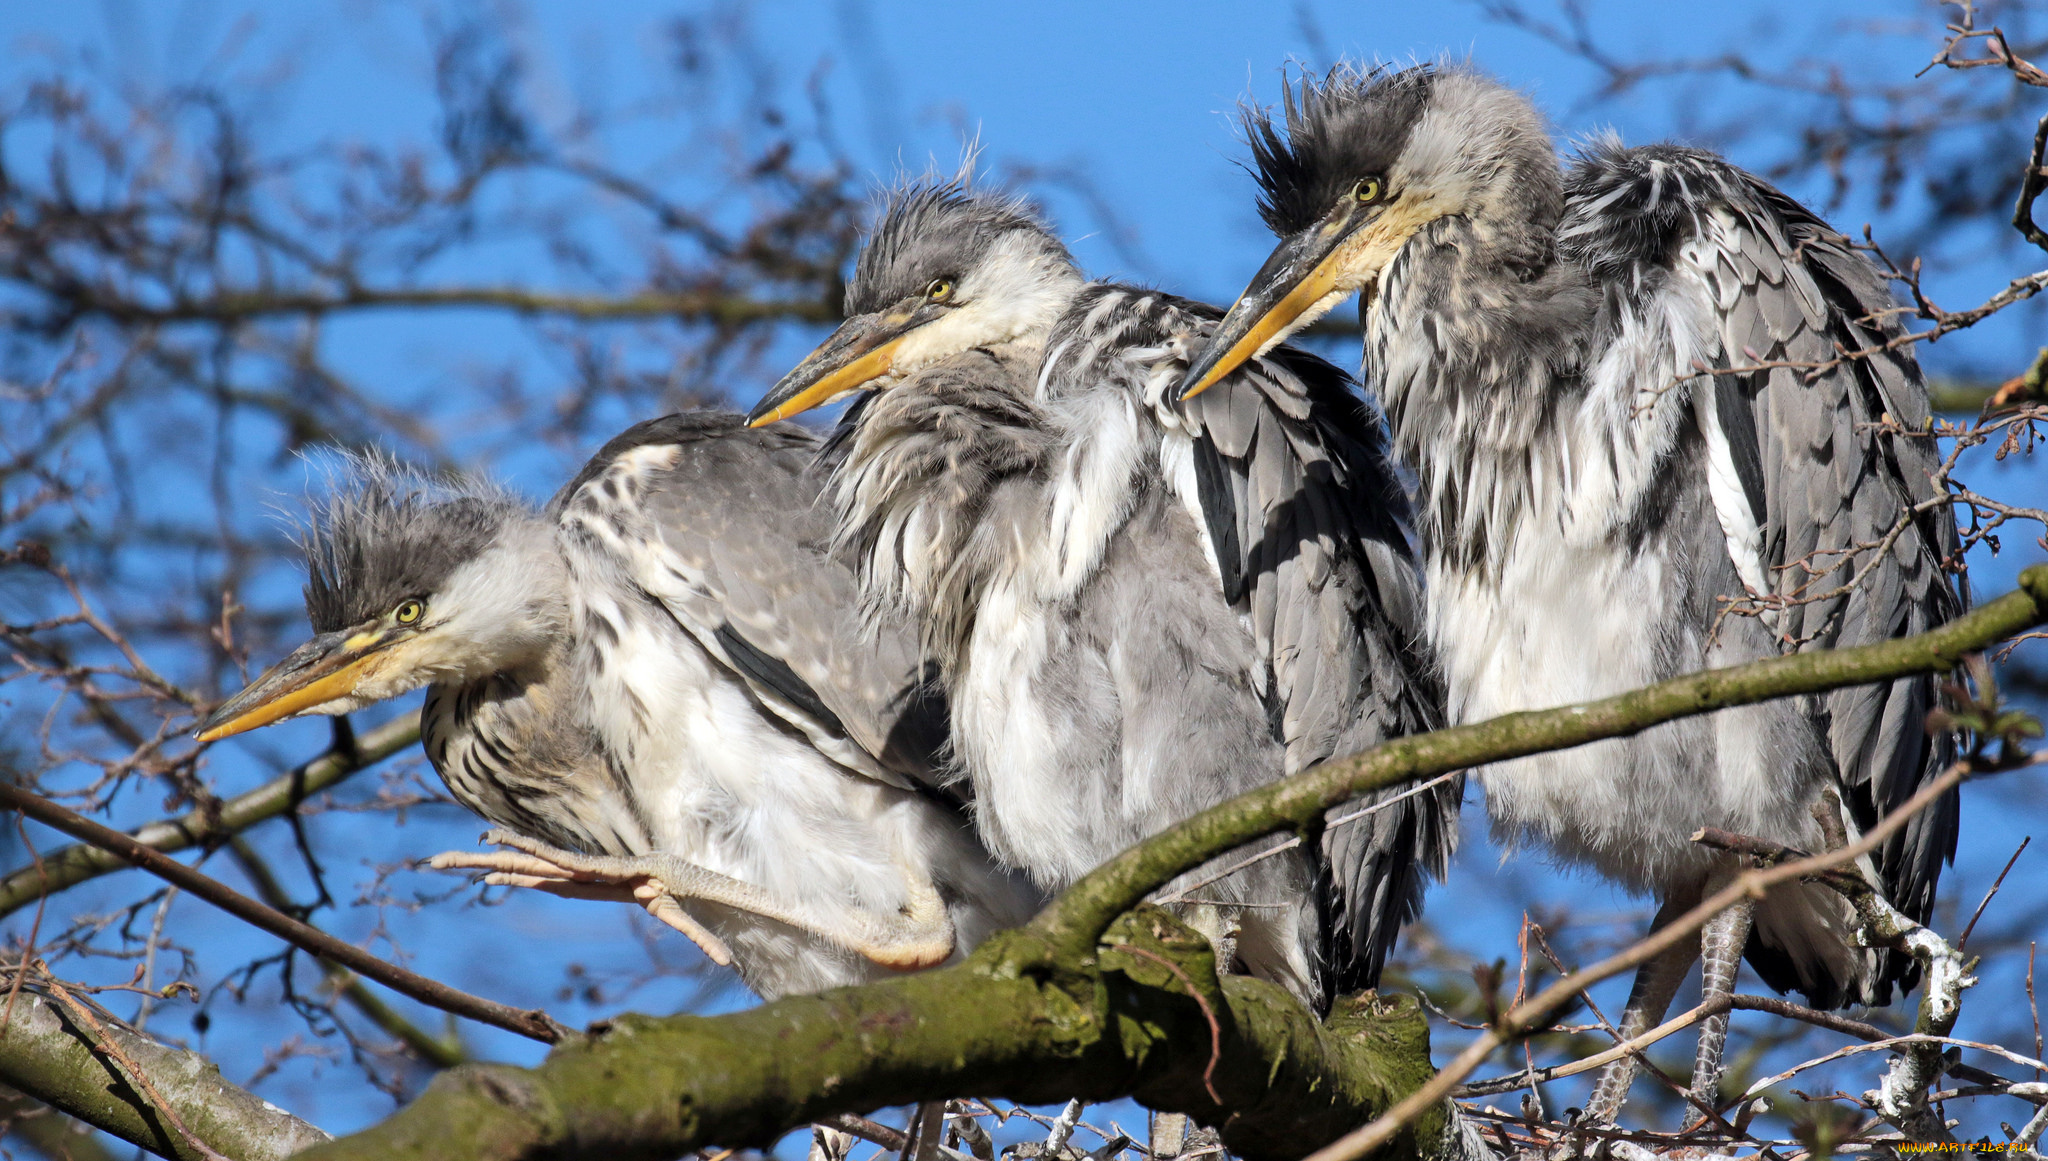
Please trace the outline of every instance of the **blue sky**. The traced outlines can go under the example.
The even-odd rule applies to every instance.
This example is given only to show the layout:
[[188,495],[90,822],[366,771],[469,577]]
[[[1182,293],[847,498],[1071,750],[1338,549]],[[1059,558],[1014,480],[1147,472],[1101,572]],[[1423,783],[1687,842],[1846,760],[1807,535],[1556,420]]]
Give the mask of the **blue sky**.
[[[1217,2],[1119,5],[1062,1],[1026,4],[762,3],[745,33],[765,64],[757,83],[794,106],[812,81],[830,106],[835,134],[868,180],[883,185],[900,171],[957,165],[964,140],[979,140],[985,173],[1069,171],[1087,176],[1088,192],[1056,178],[1030,180],[1091,270],[1228,302],[1271,245],[1253,212],[1232,117],[1240,101],[1274,102],[1286,61],[1323,65],[1336,55],[1394,60],[1465,56],[1534,93],[1565,139],[1612,127],[1636,143],[1674,135],[1714,145],[1731,125],[1756,130],[1734,143],[1737,162],[1766,169],[1788,144],[1774,117],[1786,99],[1716,79],[1674,80],[1617,103],[1592,100],[1597,71],[1529,33],[1487,18],[1477,5],[1374,2],[1253,5]],[[676,45],[662,30],[678,13],[718,22],[716,6],[643,3],[432,6],[367,0],[285,4],[71,0],[0,7],[0,95],[48,72],[55,61],[85,61],[105,85],[145,90],[205,81],[242,95],[265,147],[286,151],[327,143],[431,143],[435,129],[430,33],[471,11],[501,20],[528,69],[524,100],[543,123],[565,124],[577,107],[611,107],[623,118],[602,140],[614,162],[660,174],[689,173],[693,153],[721,143],[683,138],[663,119],[629,115],[640,101],[743,101],[741,92],[685,93],[666,80]],[[1590,5],[1605,44],[1615,54],[1706,54],[1739,47],[1775,65],[1819,54],[1853,75],[1903,83],[1933,51],[1933,8],[1901,2],[1885,5]],[[440,415],[478,367],[530,350],[526,371],[543,384],[564,374],[516,322],[480,311],[429,315],[370,314],[333,322],[324,337],[331,359],[393,403]],[[507,999],[547,1003],[562,959],[617,960],[618,916],[579,905],[520,900],[492,915],[505,931],[543,946],[544,970],[504,959],[489,947],[443,947],[417,937],[423,970],[463,971],[470,986]],[[1522,904],[1532,897],[1597,913],[1633,906],[1604,886],[1550,873],[1533,857],[1502,858],[1477,827],[1454,882],[1431,905],[1463,943],[1509,950]],[[2039,776],[2022,787],[1994,787],[1969,800],[1969,847],[1943,895],[1972,902],[2039,814]],[[1936,371],[2014,374],[2045,339],[2037,311],[1946,341],[1925,356]],[[524,448],[502,434],[466,447],[536,495],[549,491],[592,448]],[[1949,306],[1975,302],[2026,266],[2012,251],[1976,247],[1934,268],[1928,285]],[[420,280],[516,281],[548,268],[531,252],[485,244],[452,251],[413,273]],[[361,1123],[389,1105],[322,1094],[315,1071],[298,1069],[279,1082],[285,1102],[337,1130]],[[250,741],[248,775],[324,743],[324,726],[307,722]],[[1982,465],[1979,488],[2011,497],[2044,494],[2038,466]],[[1830,212],[1847,230],[1912,212],[1914,199],[1887,210],[1855,194]],[[620,221],[600,258],[637,272],[630,214],[600,206]],[[470,841],[471,821],[443,818],[420,836],[416,854]],[[1980,565],[1979,592],[2002,592],[2026,550]],[[474,1039],[487,1055],[530,1062],[535,1047],[488,1032]],[[688,1001],[689,989],[670,980],[631,1001],[656,1010]],[[792,329],[776,349],[786,366],[819,335]],[[230,1076],[250,1075],[256,1049],[229,1041]],[[765,384],[737,381],[728,388],[743,403]],[[1826,188],[1793,186],[1794,195],[1823,200]],[[542,207],[554,191],[523,189]]]

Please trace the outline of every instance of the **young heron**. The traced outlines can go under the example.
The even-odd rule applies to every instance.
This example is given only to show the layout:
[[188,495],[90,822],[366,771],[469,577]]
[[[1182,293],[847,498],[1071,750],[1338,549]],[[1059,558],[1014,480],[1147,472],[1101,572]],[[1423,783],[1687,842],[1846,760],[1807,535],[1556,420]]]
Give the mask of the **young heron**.
[[457,799],[501,828],[485,837],[510,851],[439,855],[434,866],[488,870],[488,882],[637,903],[689,936],[765,998],[832,987],[938,963],[1034,913],[1037,895],[990,860],[939,769],[946,713],[901,622],[862,623],[853,575],[829,557],[830,509],[818,502],[814,437],[791,424],[750,431],[733,415],[697,413],[646,421],[612,440],[543,510],[477,481],[435,482],[362,458],[306,529],[308,614],[318,635],[221,707],[199,736],[210,741],[302,713],[339,714],[425,686],[423,748]]
[[[1881,276],[1839,233],[1762,180],[1696,149],[1598,143],[1562,171],[1539,114],[1523,96],[1463,66],[1371,71],[1343,67],[1289,89],[1282,127],[1263,112],[1247,117],[1264,218],[1283,240],[1189,370],[1184,393],[1197,399],[1257,353],[1358,292],[1367,376],[1383,396],[1398,452],[1418,471],[1432,638],[1444,669],[1453,722],[1604,696],[1702,668],[1919,632],[1953,618],[1966,601],[1950,574],[1957,546],[1952,513],[1935,483],[1928,397]],[[1953,738],[1929,735],[1932,680],[1914,678],[1673,722],[1637,736],[1492,766],[1483,774],[1489,810],[1503,838],[1542,840],[1559,856],[1659,900],[1659,923],[1689,908],[1738,869],[1734,860],[1688,841],[1704,825],[1819,850],[1816,805],[1838,811],[1850,835],[1875,824],[1952,759]],[[1694,957],[1703,957],[1706,994],[1728,993],[1742,953],[1773,988],[1801,990],[1818,1007],[1884,1003],[1915,974],[1904,954],[1859,947],[1846,904],[1819,886],[1796,886],[1721,914],[1696,942],[1641,970],[1621,1027],[1630,1036],[1658,1022]],[[1862,868],[1894,905],[1924,921],[1957,836],[1954,795],[1912,821]],[[1703,1025],[1692,1085],[1697,1097],[1714,1099],[1727,1017]],[[1611,1122],[1634,1071],[1625,1061],[1600,1078],[1588,1115]]]
[[[1165,294],[1084,279],[1056,236],[1015,202],[930,183],[897,192],[860,257],[846,295],[850,319],[760,402],[754,420],[780,418],[857,389],[869,393],[845,415],[829,452],[845,544],[873,601],[915,618],[947,684],[954,750],[974,786],[978,826],[991,851],[1050,891],[1062,888],[1122,849],[1203,809],[1320,761],[1437,724],[1440,701],[1418,648],[1421,595],[1402,529],[1406,501],[1387,464],[1379,424],[1335,367],[1290,348],[1248,363],[1217,392],[1183,408],[1166,395],[1221,312]],[[1374,983],[1399,927],[1419,909],[1425,873],[1441,874],[1453,845],[1461,784],[1450,781],[1334,811],[1326,832],[1304,845],[1268,843],[1186,876],[1164,893],[1219,945],[1220,962],[1281,983],[1311,1005]]]

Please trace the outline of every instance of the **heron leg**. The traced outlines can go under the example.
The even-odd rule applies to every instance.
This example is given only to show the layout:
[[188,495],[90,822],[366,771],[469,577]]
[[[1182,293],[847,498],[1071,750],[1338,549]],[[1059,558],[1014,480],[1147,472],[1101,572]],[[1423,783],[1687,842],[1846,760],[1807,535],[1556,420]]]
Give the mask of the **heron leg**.
[[[1708,1004],[1731,994],[1752,924],[1753,902],[1746,898],[1716,915],[1702,930],[1702,1001]],[[1731,1013],[1725,1011],[1706,1017],[1701,1024],[1691,1088],[1694,1098],[1708,1106],[1718,1108],[1719,1084]]]
[[[1660,1023],[1681,983],[1700,951],[1697,940],[1682,940],[1657,957],[1643,964],[1638,970],[1617,1030],[1622,1041],[1630,1040]],[[1632,1053],[1607,1065],[1598,1076],[1582,1120],[1589,1125],[1614,1124],[1641,1065]],[[1694,899],[1668,900],[1661,906],[1651,926],[1654,932],[1690,908]]]
[[675,857],[661,853],[627,857],[588,855],[565,851],[521,835],[495,829],[482,836],[485,843],[512,848],[508,851],[443,853],[429,861],[437,869],[483,870],[492,885],[531,887],[567,897],[631,900],[690,938],[717,963],[730,963],[730,950],[687,914],[678,901],[693,898],[764,917],[821,936],[887,968],[911,970],[938,965],[951,956],[956,942],[951,918],[935,885],[905,868],[910,901],[899,913],[881,914],[856,908],[820,907],[788,898]]

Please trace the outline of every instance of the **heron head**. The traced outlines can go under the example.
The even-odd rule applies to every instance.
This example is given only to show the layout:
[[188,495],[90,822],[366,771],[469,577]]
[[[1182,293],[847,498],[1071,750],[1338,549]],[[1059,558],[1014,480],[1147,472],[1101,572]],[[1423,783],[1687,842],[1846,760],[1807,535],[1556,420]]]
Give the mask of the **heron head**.
[[1547,254],[1548,231],[1562,210],[1558,164],[1538,111],[1519,93],[1465,66],[1422,65],[1399,70],[1340,65],[1323,78],[1308,76],[1285,87],[1281,121],[1268,109],[1249,109],[1243,114],[1264,221],[1282,240],[1188,369],[1180,396],[1196,395],[1357,293],[1371,296],[1382,273],[1417,233],[1442,218],[1470,220],[1511,264],[1510,249],[1529,247],[1532,237]]
[[895,381],[945,357],[1046,333],[1085,281],[1062,242],[1032,212],[1014,199],[972,192],[957,182],[921,182],[892,193],[846,287],[847,321],[766,394],[748,418],[756,426],[798,414],[863,387]]
[[441,482],[416,476],[379,459],[351,459],[346,480],[303,524],[301,540],[309,568],[304,600],[316,635],[219,707],[197,735],[200,741],[216,740],[302,714],[342,714],[436,681],[472,681],[540,655],[560,624],[558,561],[548,526],[518,498],[476,481]]

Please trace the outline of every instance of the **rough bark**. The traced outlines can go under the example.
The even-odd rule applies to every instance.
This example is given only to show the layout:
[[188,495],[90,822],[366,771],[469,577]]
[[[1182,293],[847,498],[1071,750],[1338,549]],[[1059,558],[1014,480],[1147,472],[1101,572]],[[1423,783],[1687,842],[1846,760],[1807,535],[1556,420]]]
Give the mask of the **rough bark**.
[[0,1086],[0,1140],[13,1147],[25,1146],[48,1161],[115,1161],[113,1155],[100,1141],[98,1134],[83,1122],[60,1113],[14,1089]]
[[[100,1047],[97,1032],[81,1024],[61,1003],[26,988],[15,999],[11,1018],[0,1036],[0,1083],[159,1155],[184,1161],[197,1161],[204,1156],[130,1082],[122,1066]],[[136,1033],[107,1016],[99,1016],[100,1027],[126,1057],[136,1065],[190,1133],[219,1154],[241,1161],[281,1159],[329,1138],[324,1132],[221,1078],[218,1068],[199,1054],[167,1047]]]
[[[670,1157],[705,1145],[755,1146],[828,1113],[979,1093],[1037,1102],[1134,1096],[1150,1107],[1223,1122],[1226,1142],[1245,1157],[1301,1156],[1373,1116],[1430,1076],[1425,1022],[1400,1000],[1364,998],[1320,1025],[1275,988],[1233,976],[1217,984],[1205,945],[1153,908],[1131,909],[1178,872],[1270,832],[1312,829],[1327,808],[1367,790],[1465,767],[1637,732],[1660,723],[1725,707],[1956,667],[1965,655],[2048,620],[2048,565],[2023,572],[2019,590],[1931,633],[1857,649],[1792,656],[1682,678],[1594,703],[1515,715],[1387,744],[1226,803],[1131,849],[1079,882],[1023,930],[997,936],[959,967],[782,1002],[723,1017],[625,1018],[559,1049],[537,1070],[472,1065],[443,1075],[413,1105],[371,1130],[313,1151],[320,1158]],[[1447,1107],[1436,1104],[1389,1145],[1398,1155],[1440,1158],[1450,1151]],[[1209,1022],[1158,958],[1176,963],[1210,1002],[1222,1045],[1211,1070]]]
[[[984,1094],[1037,1103],[1134,1095],[1152,1107],[1184,1110],[1223,1127],[1232,1149],[1250,1159],[1292,1157],[1373,1114],[1430,1077],[1427,1023],[1410,998],[1357,996],[1321,1024],[1274,985],[1235,976],[1218,979],[1209,942],[1161,910],[1146,905],[1114,923],[1101,954],[1080,970],[1056,961],[1051,946],[1029,929],[999,934],[961,965],[861,987],[783,1000],[724,1017],[621,1018],[557,1049],[538,1069],[471,1065],[441,1075],[409,1109],[367,1132],[314,1149],[313,1158],[670,1158],[704,1145],[765,1146],[787,1130],[837,1111],[908,1103],[923,1094]],[[1397,1151],[1404,1156],[1436,1157],[1446,1125],[1438,1116],[1413,1127]],[[1207,1009],[1218,1020],[1213,1070]],[[1205,1072],[1222,1103],[1210,1099]],[[1190,998],[1183,974],[1202,1000]]]

